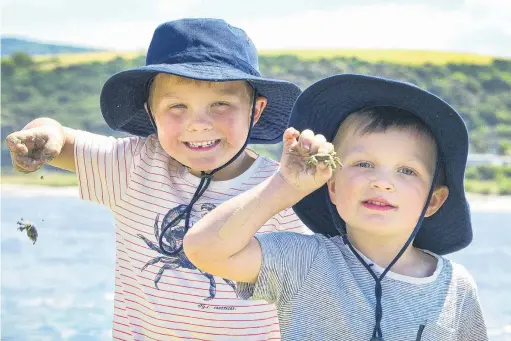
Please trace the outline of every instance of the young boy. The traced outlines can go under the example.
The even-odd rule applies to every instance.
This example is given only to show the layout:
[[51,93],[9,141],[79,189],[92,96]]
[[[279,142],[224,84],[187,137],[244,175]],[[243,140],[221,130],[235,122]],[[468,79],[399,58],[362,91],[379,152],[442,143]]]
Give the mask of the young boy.
[[[321,80],[304,91],[295,104],[288,129],[284,135],[284,149],[279,172],[255,187],[219,206],[197,224],[184,240],[185,254],[199,269],[239,282],[237,289],[241,297],[266,300],[277,305],[283,340],[337,340],[350,341],[373,340],[412,341],[482,341],[488,339],[475,284],[465,268],[439,256],[463,248],[470,243],[472,235],[469,211],[463,188],[464,171],[468,152],[468,134],[462,119],[453,108],[437,97],[412,85],[382,78],[345,74]],[[284,208],[292,205],[299,217],[317,234],[310,236],[288,233],[253,235],[267,219]]]
[[[113,339],[126,340],[276,340],[281,338],[275,306],[264,302],[249,302],[237,298],[234,283],[199,270],[186,258],[182,249],[182,239],[190,226],[220,203],[251,188],[272,175],[278,168],[278,164],[245,148],[247,143],[273,143],[281,141],[293,104],[300,92],[296,85],[283,81],[262,78],[259,73],[257,51],[245,33],[221,20],[207,19],[185,19],[164,23],[156,29],[148,51],[146,66],[116,74],[107,81],[101,93],[101,107],[104,118],[110,127],[136,136],[116,139],[61,127],[58,122],[47,118],[35,119],[22,130],[7,137],[15,168],[24,172],[34,171],[45,163],[77,173],[81,198],[110,207],[115,217],[117,239]],[[268,219],[259,232],[281,231],[285,230],[311,234],[289,208]]]

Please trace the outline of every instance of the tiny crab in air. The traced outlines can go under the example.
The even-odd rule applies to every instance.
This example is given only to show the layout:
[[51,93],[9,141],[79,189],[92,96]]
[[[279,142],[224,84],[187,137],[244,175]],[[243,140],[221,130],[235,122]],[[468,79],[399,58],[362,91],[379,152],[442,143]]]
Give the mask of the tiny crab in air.
[[22,217],[21,220],[17,222],[18,226],[19,226],[17,229],[22,232],[25,230],[28,237],[33,243],[34,245],[37,240],[38,236],[38,232],[37,231],[36,226],[29,221],[24,221]]
[[326,166],[331,168],[332,170],[336,169],[337,165],[335,164],[339,164],[342,169],[342,164],[340,160],[336,155],[336,151],[332,151],[329,153],[320,153],[313,155],[310,156],[307,163],[309,165],[315,166],[320,162],[324,162]]

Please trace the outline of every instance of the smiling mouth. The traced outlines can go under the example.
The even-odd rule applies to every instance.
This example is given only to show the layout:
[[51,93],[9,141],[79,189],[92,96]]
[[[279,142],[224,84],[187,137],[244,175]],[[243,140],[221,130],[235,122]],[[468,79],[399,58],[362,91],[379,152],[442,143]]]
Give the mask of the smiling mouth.
[[220,143],[220,139],[215,139],[217,140],[198,141],[190,142],[192,141],[187,142],[183,142],[184,145],[191,149],[196,150],[206,150],[210,149],[214,147]]
[[383,211],[396,209],[397,207],[385,201],[375,200],[366,200],[362,202],[363,206],[369,209]]

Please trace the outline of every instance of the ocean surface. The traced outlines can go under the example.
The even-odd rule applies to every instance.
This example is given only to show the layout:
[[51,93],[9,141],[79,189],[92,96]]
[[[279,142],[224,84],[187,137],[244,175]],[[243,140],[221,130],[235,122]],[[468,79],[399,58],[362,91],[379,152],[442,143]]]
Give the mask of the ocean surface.
[[[74,189],[66,190],[35,190],[5,189],[4,185],[1,197],[1,340],[45,341],[50,340],[111,340],[113,304],[115,249],[113,217],[106,208],[79,200]],[[464,265],[471,272],[479,287],[479,293],[488,327],[491,341],[511,341],[511,200],[494,202],[490,199],[482,199],[472,205],[474,234],[474,241],[469,247],[448,257]],[[20,218],[29,219],[38,226],[39,240],[33,245],[24,233],[18,232],[16,223]]]

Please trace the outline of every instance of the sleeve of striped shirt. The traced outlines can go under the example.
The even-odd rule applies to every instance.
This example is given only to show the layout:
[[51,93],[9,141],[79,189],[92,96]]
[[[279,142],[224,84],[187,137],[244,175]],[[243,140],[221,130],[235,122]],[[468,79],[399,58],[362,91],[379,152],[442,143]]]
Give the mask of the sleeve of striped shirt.
[[463,285],[465,286],[466,294],[461,308],[460,315],[461,313],[459,328],[458,341],[486,341],[489,339],[477,290],[477,287],[475,282],[468,272],[467,270],[466,273]]
[[276,231],[281,231],[294,232],[309,235],[314,234],[299,218],[291,208],[287,208],[276,215],[274,217],[277,222]]
[[314,236],[309,236],[296,233],[284,232],[279,233],[268,233],[255,235],[262,248],[263,262],[256,283],[238,283],[237,290],[239,297],[245,299],[264,300],[268,302],[277,304],[284,303],[291,299],[301,287],[318,252],[319,242]]
[[80,196],[81,199],[101,204],[107,207],[111,208],[115,207],[117,200],[126,188],[134,154],[140,139],[140,137],[115,138],[79,131],[75,139],[75,164]]

